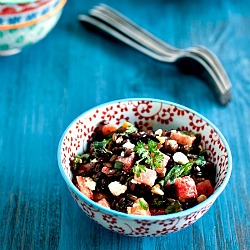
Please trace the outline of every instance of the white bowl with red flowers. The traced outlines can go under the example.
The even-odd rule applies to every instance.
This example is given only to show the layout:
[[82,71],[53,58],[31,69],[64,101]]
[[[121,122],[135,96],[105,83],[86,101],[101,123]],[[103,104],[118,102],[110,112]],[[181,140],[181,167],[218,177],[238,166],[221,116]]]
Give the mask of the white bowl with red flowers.
[[[114,101],[97,106],[85,112],[75,119],[65,130],[59,143],[58,152],[58,162],[61,174],[66,183],[73,198],[88,217],[109,230],[126,235],[141,237],[160,236],[178,231],[189,226],[203,216],[213,204],[225,188],[229,180],[232,169],[232,157],[227,141],[217,127],[205,117],[195,111],[181,105],[171,102],[161,100],[144,98],[134,98]],[[158,214],[151,211],[143,199],[137,199],[131,207],[128,207],[127,212],[123,212],[111,208],[112,200],[108,199],[103,199],[98,201],[92,196],[87,195],[81,187],[77,186],[74,181],[74,173],[72,170],[72,159],[78,155],[84,154],[92,140],[98,126],[104,120],[109,124],[113,124],[119,128],[132,125],[141,130],[150,131],[170,131],[159,139],[159,143],[163,140],[177,141],[176,133],[180,136],[190,136],[190,134],[200,134],[200,146],[205,153],[207,158],[215,167],[215,171],[213,191],[209,197],[202,198],[202,201],[189,208],[181,209],[174,213],[162,212]],[[94,197],[99,197],[95,190],[95,182],[89,177],[80,177],[77,179],[88,179],[88,187],[83,187],[94,193]],[[126,184],[112,183],[113,188],[117,187],[117,190],[113,190],[114,195],[118,195],[123,192],[121,188],[127,189]],[[181,180],[190,179],[190,176],[182,177],[177,177],[172,183],[173,187],[177,189]],[[173,160],[185,165],[185,157],[180,159],[181,152],[176,152]],[[159,185],[152,184],[152,189],[156,190],[155,195],[161,195],[162,191],[158,189]],[[146,209],[143,213],[133,212],[139,203],[141,207],[141,210]],[[198,197],[196,186],[194,186],[193,199]],[[140,179],[135,176],[133,181],[140,185]],[[166,170],[164,174],[168,176],[167,172],[168,165],[166,165]],[[133,145],[130,141],[125,145]],[[185,134],[177,131],[186,131]],[[193,147],[190,143],[190,151]],[[94,159],[95,165],[98,160]],[[159,144],[158,149],[163,146]],[[155,155],[151,153],[149,157]],[[102,174],[107,172],[102,170]],[[155,171],[150,168],[150,172]],[[155,178],[153,182],[160,178]],[[164,184],[169,186],[169,182]]]

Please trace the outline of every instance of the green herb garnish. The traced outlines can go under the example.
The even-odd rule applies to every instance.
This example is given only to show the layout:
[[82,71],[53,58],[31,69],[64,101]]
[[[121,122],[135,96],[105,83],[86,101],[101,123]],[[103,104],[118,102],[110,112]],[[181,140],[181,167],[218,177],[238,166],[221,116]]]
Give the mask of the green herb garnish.
[[79,165],[80,164],[85,162],[90,156],[90,154],[83,154],[81,155],[76,155],[74,156],[73,165],[74,170],[76,170]]
[[181,134],[190,136],[190,133],[186,131],[179,131]]
[[199,156],[198,158],[193,161],[191,161],[183,165],[177,165],[172,168],[165,177],[164,181],[166,184],[169,180],[172,184],[173,183],[174,179],[188,175],[190,175],[191,167],[192,169],[193,164],[195,164],[199,166],[203,166],[206,162],[204,156]]
[[206,160],[205,160],[204,156],[199,156],[198,158],[194,160],[194,163],[198,165],[198,166],[202,166],[206,164]]
[[164,157],[160,152],[156,152],[154,155],[154,161],[153,161],[155,166],[157,167],[155,168],[160,168],[163,166],[161,164],[164,159]]
[[141,142],[138,142],[136,146],[134,147],[134,151],[143,159],[148,158],[149,154],[149,152],[145,147],[145,143]]
[[103,141],[101,142],[95,141],[94,140],[93,145],[95,150],[99,149],[104,148],[104,146],[107,144]]
[[191,174],[190,173],[190,171],[193,165],[193,162],[189,162],[183,165],[177,165],[172,168],[165,177],[164,181],[165,181],[166,184],[169,180],[172,184],[173,182],[176,178],[181,177],[187,175]]
[[165,210],[165,213],[168,214],[178,212],[182,210],[182,207],[179,201],[177,200],[176,200],[173,202],[168,206],[167,207]]
[[111,151],[106,148],[107,144],[111,141],[112,141],[112,138],[108,138],[110,139],[103,139],[103,141],[99,142],[100,141],[95,141],[92,143],[96,154],[98,155],[98,151],[100,154],[101,150],[102,152],[104,151],[109,153],[113,153]]
[[158,143],[152,140],[149,140],[146,148],[146,144],[142,142],[138,142],[136,146],[134,147],[134,151],[142,158],[134,165],[138,165],[138,162],[144,160],[146,164],[147,164],[152,168],[150,169],[160,168],[162,167],[161,164],[164,158],[164,157],[158,148]]
[[147,210],[148,209],[148,205],[141,199],[137,200],[139,201],[139,205],[142,209]]
[[113,139],[111,138],[109,139],[102,139],[104,140],[100,142],[98,141],[94,141],[93,144],[95,151],[97,149],[101,149],[101,148],[105,149],[106,145]]
[[140,176],[141,173],[146,171],[146,166],[141,164],[136,163],[132,169],[134,173],[135,173],[137,177],[141,177]]
[[158,149],[157,145],[158,147],[158,143],[152,140],[149,140],[148,143],[148,148],[149,152],[154,153],[156,153]]
[[120,170],[121,170],[124,164],[122,162],[118,161],[116,161],[114,165],[114,168]]
[[125,132],[129,134],[131,134],[137,132],[138,130],[135,126],[131,125],[129,126],[128,126]]

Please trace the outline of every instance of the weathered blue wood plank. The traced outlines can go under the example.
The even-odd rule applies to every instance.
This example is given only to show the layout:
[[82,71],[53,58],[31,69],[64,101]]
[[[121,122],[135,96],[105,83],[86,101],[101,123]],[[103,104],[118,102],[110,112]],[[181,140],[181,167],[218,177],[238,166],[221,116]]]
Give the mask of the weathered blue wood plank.
[[[77,15],[85,12],[99,1],[69,1],[57,26],[48,36],[37,44],[12,57],[0,58],[0,229],[0,249],[124,249],[234,249],[249,249],[249,219],[250,209],[249,198],[250,121],[249,117],[250,111],[250,51],[249,47],[250,39],[250,5],[249,1],[145,1],[119,1],[107,0],[106,3],[119,10],[150,31],[174,46],[182,48],[197,44],[208,46],[220,58],[228,73],[233,85],[232,92],[233,100],[226,108],[219,105],[214,94],[208,85],[193,76],[181,74],[174,66],[157,62],[124,45],[81,26],[77,21]],[[56,159],[57,146],[62,133],[66,127],[76,116],[90,108],[106,101],[130,97],[150,97],[174,101],[193,108],[207,117],[222,131],[228,141],[232,151],[234,168],[229,184],[210,210],[201,219],[191,226],[179,232],[159,238],[132,238],[113,233],[96,224],[86,217],[71,197],[59,172]]]

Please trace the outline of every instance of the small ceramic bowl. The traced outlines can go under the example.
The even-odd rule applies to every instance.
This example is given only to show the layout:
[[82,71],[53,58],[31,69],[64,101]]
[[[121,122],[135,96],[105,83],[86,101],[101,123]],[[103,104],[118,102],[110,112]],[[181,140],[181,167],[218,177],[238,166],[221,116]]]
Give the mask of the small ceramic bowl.
[[[159,236],[178,231],[192,224],[205,214],[225,188],[230,178],[232,167],[232,159],[230,149],[225,139],[219,130],[207,119],[198,113],[190,109],[175,103],[160,100],[150,99],[125,99],[104,104],[87,111],[75,119],[64,132],[60,141],[58,151],[58,162],[61,173],[66,183],[73,198],[86,214],[94,221],[100,224],[104,227],[118,233],[131,236]],[[72,182],[72,175],[70,167],[70,159],[76,154],[83,153],[90,139],[97,124],[102,120],[106,120],[114,124],[121,125],[124,121],[128,121],[141,127],[146,129],[151,128],[155,130],[160,128],[173,129],[179,129],[188,131],[199,132],[202,136],[202,146],[207,151],[209,158],[216,166],[216,180],[215,191],[211,196],[201,203],[189,209],[179,212],[171,214],[151,216],[142,216],[127,214],[108,209],[96,203],[85,196],[80,192]]]
[[[43,5],[35,5],[35,1],[33,8],[23,8],[18,9],[18,8],[12,10],[16,14],[13,14],[12,19],[13,19],[12,24],[5,25],[0,23],[0,56],[4,56],[11,55],[18,53],[25,47],[33,44],[37,42],[46,36],[52,29],[57,23],[61,15],[63,8],[66,3],[66,0],[53,0],[47,1],[43,0]],[[7,12],[11,13],[11,10],[7,11],[6,9],[2,9],[2,14],[4,11],[4,15],[0,15],[0,18],[4,16],[12,16],[10,14],[6,15]],[[21,17],[17,20],[15,16],[20,14],[24,15],[25,22]],[[35,16],[37,17],[32,16],[32,12]],[[34,8],[37,7],[38,9]]]
[[19,25],[28,21],[33,20],[42,16],[51,11],[60,1],[61,0],[39,0],[31,3],[19,4],[0,4],[0,24],[2,27],[6,25],[10,25],[19,24]]

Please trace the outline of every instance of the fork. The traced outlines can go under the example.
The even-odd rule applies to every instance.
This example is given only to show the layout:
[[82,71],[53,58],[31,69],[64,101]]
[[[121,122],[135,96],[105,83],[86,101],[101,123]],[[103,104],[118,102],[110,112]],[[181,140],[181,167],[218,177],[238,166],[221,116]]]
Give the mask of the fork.
[[231,99],[231,85],[228,77],[218,58],[210,51],[206,47],[200,46],[196,46],[185,49],[180,49],[173,47],[159,39],[141,27],[134,23],[129,19],[117,11],[104,4],[102,4],[93,8],[89,11],[89,15],[79,15],[79,20],[86,23],[86,22],[104,31],[145,54],[161,62],[174,63],[183,71],[195,74],[203,78],[208,82],[212,84],[219,98],[220,103],[224,105],[228,103]]

